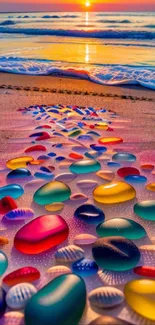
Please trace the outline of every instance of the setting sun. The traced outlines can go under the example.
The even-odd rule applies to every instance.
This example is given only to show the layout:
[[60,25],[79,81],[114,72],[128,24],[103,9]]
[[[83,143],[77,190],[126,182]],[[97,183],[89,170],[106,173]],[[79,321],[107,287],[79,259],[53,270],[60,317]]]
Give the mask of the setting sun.
[[90,2],[88,0],[85,5],[87,7],[91,6],[90,5]]

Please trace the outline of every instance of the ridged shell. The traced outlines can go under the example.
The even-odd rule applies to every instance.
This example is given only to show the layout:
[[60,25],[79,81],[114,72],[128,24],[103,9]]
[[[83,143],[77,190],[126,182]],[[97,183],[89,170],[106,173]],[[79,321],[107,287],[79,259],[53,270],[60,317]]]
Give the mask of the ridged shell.
[[6,302],[9,308],[17,310],[19,309],[23,309],[26,305],[28,301],[37,291],[37,290],[32,284],[26,283],[21,283],[12,287],[8,292],[6,296]]
[[114,307],[120,304],[124,301],[124,294],[119,289],[112,287],[100,287],[91,291],[88,297],[89,300],[91,304],[99,308],[109,308]]
[[55,266],[54,266],[48,269],[43,277],[41,277],[40,281],[37,287],[39,290],[49,283],[51,281],[58,277],[58,276],[71,273],[70,267],[69,269],[67,266],[61,265],[57,265]]
[[0,325],[24,325],[24,314],[20,312],[16,311],[13,311],[5,313],[5,316],[4,314],[3,318],[0,319]]
[[73,245],[69,245],[69,246],[64,247],[58,250],[55,255],[56,260],[60,262],[73,262],[83,258],[84,257],[84,253],[83,249],[82,249],[77,246]]
[[75,245],[88,245],[93,244],[96,240],[98,238],[90,234],[88,234],[82,233],[84,234],[80,234],[75,237],[73,241]]
[[34,217],[34,213],[32,209],[26,208],[24,209],[23,207],[22,209],[18,208],[10,211],[6,214],[3,216],[7,219],[13,221],[23,220],[27,218],[31,218]]

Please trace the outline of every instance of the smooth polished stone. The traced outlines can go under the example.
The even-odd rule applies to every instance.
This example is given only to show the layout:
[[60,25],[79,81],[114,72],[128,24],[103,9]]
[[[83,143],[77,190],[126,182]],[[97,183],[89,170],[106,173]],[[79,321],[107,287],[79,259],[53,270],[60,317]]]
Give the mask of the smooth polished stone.
[[31,298],[26,307],[25,312],[25,325],[34,325],[34,323],[38,325],[53,325],[51,324],[67,325],[71,324],[78,325],[84,311],[86,303],[86,289],[84,281],[81,278],[74,274],[68,274],[66,275],[62,275],[56,278],[44,287],[36,294]]
[[8,168],[13,170],[18,168],[22,168],[26,167],[28,163],[32,162],[34,160],[33,157],[29,156],[22,156],[20,157],[14,158],[10,160],[7,161],[6,165]]
[[92,253],[94,258],[96,262],[101,268],[114,271],[125,271],[131,269],[137,265],[140,259],[140,254],[139,250],[135,244],[131,241],[123,237],[119,237],[109,236],[109,237],[97,239],[95,243],[93,244],[92,249]]
[[24,189],[18,184],[12,184],[8,185],[5,186],[1,187],[0,188],[0,199],[5,198],[3,197],[9,196],[15,199],[16,199],[22,196],[24,192]]
[[69,199],[71,192],[70,188],[64,183],[59,181],[52,181],[48,183],[47,183],[40,188],[36,191],[33,198],[35,202],[41,205],[47,205],[53,203],[66,201],[65,200]]
[[17,204],[15,200],[11,197],[9,196],[5,196],[7,197],[3,197],[0,201],[0,213],[3,214],[4,214],[12,210],[17,208]]
[[62,203],[54,203],[52,204],[46,205],[45,207],[46,211],[55,212],[61,211],[64,207],[64,204]]
[[147,178],[145,176],[139,175],[129,175],[124,178],[126,182],[130,183],[139,184],[143,184],[147,182]]
[[124,295],[122,291],[114,287],[107,287],[103,286],[105,287],[100,287],[93,290],[89,293],[88,297],[90,304],[98,308],[102,308],[105,309],[109,308],[113,308],[121,304],[124,300]]
[[136,312],[142,316],[147,318],[150,320],[155,321],[155,280],[147,279],[148,278],[144,279],[134,280],[130,282],[129,282],[125,285],[124,292],[126,300],[126,301],[131,308]]
[[37,291],[37,290],[32,284],[26,283],[21,283],[14,286],[7,292],[6,299],[7,306],[12,309],[16,310],[25,308],[26,305],[30,299]]
[[150,191],[155,192],[155,183],[151,183],[147,185],[146,186],[145,188]]
[[130,175],[140,175],[140,173],[138,169],[133,167],[123,167],[119,169],[118,169],[117,173],[119,177],[120,176],[122,178],[123,178]]
[[26,149],[25,152],[26,153],[36,151],[46,151],[46,147],[42,145],[35,145],[33,146],[32,146]]
[[5,272],[8,267],[8,259],[6,255],[3,251],[0,250],[0,276],[2,276]]
[[143,265],[145,266],[139,266],[134,268],[133,270],[135,274],[146,277],[147,279],[147,277],[151,278],[155,278],[155,267],[153,266],[147,266]]
[[94,189],[93,194],[93,196],[96,201],[100,203],[107,204],[111,204],[120,203],[131,200],[136,197],[136,192],[134,188],[130,185],[124,182],[123,182],[114,181],[107,184],[100,185]]
[[0,236],[0,246],[4,246],[8,244],[9,242],[8,238],[3,236]]
[[76,261],[72,264],[72,272],[78,275],[83,277],[87,277],[95,275],[98,271],[98,265],[95,263],[96,262],[90,259],[83,258],[83,259]]
[[105,216],[102,210],[94,205],[90,204],[84,204],[82,205],[76,209],[74,213],[74,217],[75,217],[84,222],[90,224],[98,224],[104,221],[105,217]]
[[102,237],[115,236],[121,236],[131,240],[140,239],[146,236],[147,235],[145,229],[138,223],[132,220],[123,218],[115,218],[113,219],[108,220],[104,222],[103,222],[97,226],[96,231],[98,235],[98,236]]
[[102,153],[107,151],[107,148],[103,146],[100,146],[95,144],[91,144],[90,147],[94,150],[100,152],[101,150]]
[[18,168],[14,170],[13,170],[10,172],[9,173],[7,176],[8,179],[21,179],[26,178],[31,176],[31,172],[26,168]]
[[99,184],[94,180],[87,179],[85,180],[81,180],[77,182],[77,186],[84,190],[88,189],[88,190],[93,188],[97,186]]
[[70,197],[70,200],[76,202],[83,203],[87,201],[88,199],[88,198],[85,194],[81,193],[74,193],[76,194],[72,194]]
[[136,156],[134,154],[123,152],[119,152],[121,153],[117,153],[112,156],[112,160],[120,162],[129,162],[131,163],[136,161]]
[[135,204],[134,207],[134,213],[138,215],[140,217],[147,220],[155,220],[155,200],[150,200],[146,201],[141,201]]
[[75,174],[71,173],[67,172],[69,173],[63,173],[59,174],[55,177],[55,181],[59,181],[67,183],[72,182],[75,178],[76,180],[77,175],[74,173]]
[[101,144],[106,145],[111,145],[118,144],[123,142],[123,139],[118,137],[104,137],[102,138],[101,138],[97,141]]
[[154,170],[154,165],[150,164],[144,164],[139,167],[144,171],[149,172],[150,172]]
[[101,166],[99,162],[94,160],[88,159],[85,159],[78,161],[72,164],[71,165],[69,168],[71,172],[78,174],[85,174],[89,173],[96,172],[99,170],[100,170]]
[[[1,320],[3,315],[4,315],[6,308],[6,299],[5,301],[6,294],[2,287],[0,287],[0,322]],[[4,321],[3,324],[5,325]]]
[[16,249],[22,253],[29,254],[38,254],[47,250],[61,243],[67,239],[69,233],[69,229],[67,224],[63,218],[61,216],[57,215],[43,215],[34,219],[25,225],[20,229],[18,231],[15,236],[14,241],[14,245]]
[[38,280],[40,277],[40,272],[35,268],[30,266],[26,266],[18,269],[6,275],[3,279],[3,284],[4,284],[10,287],[20,283],[31,282]]

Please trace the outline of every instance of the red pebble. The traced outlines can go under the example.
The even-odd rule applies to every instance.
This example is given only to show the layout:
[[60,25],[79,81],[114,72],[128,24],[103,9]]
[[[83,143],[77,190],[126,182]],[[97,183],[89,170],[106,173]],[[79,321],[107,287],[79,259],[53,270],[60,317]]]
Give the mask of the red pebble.
[[90,129],[94,129],[96,127],[93,125],[89,125]]
[[29,266],[25,267],[23,267],[12,272],[7,275],[3,278],[3,283],[7,285],[8,286],[13,286],[20,283],[28,282],[32,282],[40,278],[40,273],[36,268]]
[[0,201],[0,212],[1,214],[5,214],[10,211],[17,208],[18,207],[15,201],[12,197],[7,196],[3,198]]
[[34,151],[46,151],[46,147],[42,145],[35,145],[31,147],[30,147],[25,150],[25,154],[26,153]]
[[114,128],[108,127],[107,131],[113,131],[113,129]]
[[140,174],[139,170],[133,167],[124,167],[120,168],[117,172],[118,175],[123,178],[129,175],[140,175]]
[[47,125],[42,125],[41,128],[51,129],[51,126]]
[[144,164],[140,166],[141,169],[147,171],[152,171],[154,169],[154,165],[150,164]]
[[149,277],[154,278],[155,276],[155,267],[149,266],[138,266],[140,267],[135,267],[133,270],[135,271],[133,272],[139,275],[146,277]]
[[90,114],[92,115],[91,116],[99,117],[98,116],[98,114],[94,112]]
[[83,159],[83,156],[79,154],[73,152],[69,154],[69,157],[75,159],[76,160]]
[[25,225],[16,233],[14,240],[14,245],[17,250],[23,253],[28,254],[38,254],[47,250],[54,247],[55,246],[60,244],[67,239],[69,233],[69,229],[67,224],[66,222],[61,216],[57,215],[44,215],[39,217],[38,217]]
[[46,132],[42,132],[42,135],[36,138],[36,141],[40,141],[44,140],[49,139],[51,138],[49,134]]

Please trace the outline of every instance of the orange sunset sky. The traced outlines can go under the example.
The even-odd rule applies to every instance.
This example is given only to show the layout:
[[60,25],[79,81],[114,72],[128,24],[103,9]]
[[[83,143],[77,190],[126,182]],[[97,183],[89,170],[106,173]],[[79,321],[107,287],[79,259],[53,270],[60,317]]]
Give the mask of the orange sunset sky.
[[[0,12],[5,11],[62,11],[85,11],[86,9],[90,11],[155,11],[155,0],[89,0],[91,1],[83,0],[4,0],[0,0]],[[90,4],[90,6],[86,7],[86,3]]]

